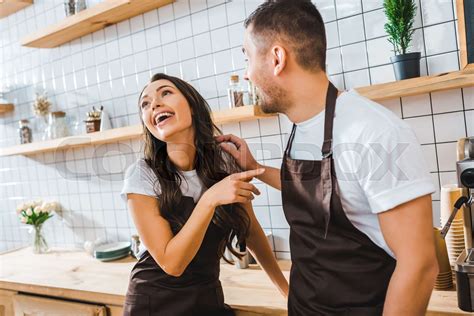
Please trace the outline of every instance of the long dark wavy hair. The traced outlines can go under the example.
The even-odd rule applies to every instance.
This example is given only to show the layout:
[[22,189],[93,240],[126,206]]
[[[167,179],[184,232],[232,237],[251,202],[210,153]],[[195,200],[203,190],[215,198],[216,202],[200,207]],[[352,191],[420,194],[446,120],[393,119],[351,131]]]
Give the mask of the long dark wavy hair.
[[[150,78],[150,83],[159,80],[167,80],[173,83],[186,99],[191,109],[192,115],[192,125],[194,129],[196,154],[194,165],[198,176],[206,189],[218,182],[232,173],[241,171],[235,163],[221,148],[213,136],[223,134],[211,119],[211,109],[206,101],[192,85],[178,78],[161,73],[157,73]],[[144,123],[141,119],[144,133],[144,160],[156,175],[158,182],[154,187],[158,197],[158,204],[161,216],[169,222],[176,234],[187,220],[175,209],[183,197],[180,187],[182,180],[180,172],[170,160],[167,151],[167,144],[153,136]],[[246,210],[237,203],[217,207],[211,221],[224,232],[224,239],[220,242],[218,251],[221,258],[226,247],[238,258],[243,257],[232,246],[232,242],[236,237],[238,245],[244,245],[249,232],[250,220]],[[140,100],[145,87],[140,94]],[[141,105],[139,109],[141,114]]]

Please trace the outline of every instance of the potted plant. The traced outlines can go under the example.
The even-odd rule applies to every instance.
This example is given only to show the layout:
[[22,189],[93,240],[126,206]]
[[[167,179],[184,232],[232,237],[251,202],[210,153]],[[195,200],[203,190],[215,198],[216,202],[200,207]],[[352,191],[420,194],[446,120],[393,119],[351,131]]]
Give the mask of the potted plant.
[[413,26],[417,8],[414,0],[384,0],[384,12],[388,20],[384,27],[388,35],[389,35],[388,40],[393,44],[395,55],[390,58],[394,68],[396,79],[401,80],[420,76],[420,64],[421,52],[406,53],[410,45],[414,31]]

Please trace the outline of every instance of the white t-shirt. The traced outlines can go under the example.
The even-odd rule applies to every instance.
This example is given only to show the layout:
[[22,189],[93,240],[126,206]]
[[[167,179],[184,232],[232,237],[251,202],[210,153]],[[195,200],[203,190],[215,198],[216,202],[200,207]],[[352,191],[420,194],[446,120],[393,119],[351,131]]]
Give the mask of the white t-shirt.
[[[401,119],[384,107],[358,94],[352,89],[341,94],[337,97],[333,130],[333,156],[342,205],[347,216],[353,225],[368,236],[372,241],[394,257],[383,237],[377,215],[418,197],[433,193],[435,189],[419,144],[413,130]],[[324,130],[324,111],[306,121],[297,124],[294,140],[290,155],[292,159],[313,160],[322,160],[321,152]]]
[[[148,166],[142,157],[128,167],[125,173],[125,177],[122,189],[120,195],[125,202],[127,202],[127,194],[132,193],[155,197],[161,193],[158,180],[152,169]],[[189,171],[181,171],[182,179],[181,186],[180,186],[183,196],[187,196],[192,197],[195,202],[199,200],[204,191],[204,186],[197,174],[196,170]],[[145,252],[146,248],[143,243],[141,243],[138,255],[140,257]],[[156,185],[157,192],[155,192],[155,187]]]
[[[120,194],[123,200],[127,203],[127,193],[133,193],[156,197],[161,193],[158,180],[152,169],[148,166],[142,157],[128,167],[125,173],[125,177],[121,193]],[[196,170],[189,171],[179,171],[182,175],[181,189],[182,195],[192,197],[195,202],[197,202],[203,193],[203,184],[197,174]],[[155,192],[155,187],[156,185],[157,192]]]

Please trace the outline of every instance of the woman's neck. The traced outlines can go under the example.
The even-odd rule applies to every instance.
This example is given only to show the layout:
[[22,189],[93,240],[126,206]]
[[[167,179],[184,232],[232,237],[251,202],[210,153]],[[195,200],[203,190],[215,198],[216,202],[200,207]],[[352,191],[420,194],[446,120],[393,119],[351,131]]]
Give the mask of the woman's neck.
[[196,150],[194,143],[182,143],[184,142],[179,143],[167,142],[167,153],[172,163],[180,170],[185,171],[189,171],[194,169]]
[[195,146],[195,132],[192,126],[179,132],[174,134],[172,138],[168,139],[166,143],[167,153],[170,160],[179,170],[184,171],[189,171],[195,168],[196,147]]

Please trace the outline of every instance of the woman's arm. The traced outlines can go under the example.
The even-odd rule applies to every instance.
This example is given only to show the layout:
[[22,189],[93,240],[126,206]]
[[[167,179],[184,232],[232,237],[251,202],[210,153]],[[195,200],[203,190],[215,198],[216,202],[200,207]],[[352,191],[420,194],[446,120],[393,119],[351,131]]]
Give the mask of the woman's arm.
[[199,249],[215,209],[204,200],[199,201],[188,220],[176,236],[174,237],[168,221],[161,216],[156,202],[156,198],[138,194],[128,194],[128,207],[131,212],[133,220],[141,239],[151,255],[154,259],[167,274],[177,277],[181,275],[194,257]]
[[253,170],[228,176],[207,190],[198,202],[189,218],[178,233],[174,236],[167,220],[161,216],[156,198],[138,194],[128,194],[128,207],[131,212],[133,220],[141,239],[154,259],[167,274],[177,277],[181,275],[199,250],[212,217],[217,206],[232,203],[245,203],[254,198],[253,194],[259,194],[258,190],[253,184],[247,183],[255,176],[261,173],[265,170]]
[[249,235],[247,242],[248,247],[258,262],[281,293],[286,297],[288,296],[288,282],[284,276],[275,258],[266,236],[255,216],[251,203],[245,203],[244,206],[250,218],[251,223]]

